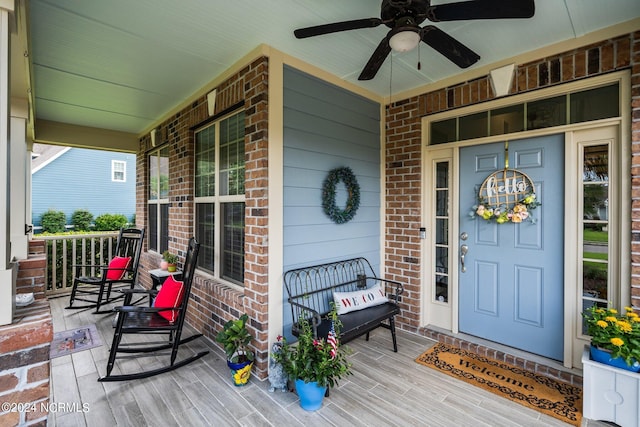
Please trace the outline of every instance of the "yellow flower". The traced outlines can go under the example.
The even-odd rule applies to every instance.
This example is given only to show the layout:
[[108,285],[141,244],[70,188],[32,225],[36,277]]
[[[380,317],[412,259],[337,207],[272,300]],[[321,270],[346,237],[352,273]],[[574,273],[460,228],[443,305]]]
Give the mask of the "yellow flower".
[[[514,213],[511,219],[513,223],[520,223],[522,222],[522,218],[520,214],[518,213]],[[515,210],[513,211],[515,212]]]
[[632,312],[633,312],[633,308],[628,306],[626,306],[625,309],[625,311],[629,313]]
[[617,314],[619,312],[615,309],[611,308],[610,310],[609,308],[609,312],[613,314]]
[[243,368],[236,371],[233,377],[234,379],[235,384],[239,385],[244,384],[246,384],[249,379],[251,370],[252,364],[250,364],[243,367]]
[[486,219],[486,220],[491,218],[493,214],[493,210],[491,209],[487,209],[489,210],[484,210],[483,214],[482,215],[483,218]]
[[638,314],[634,312],[629,312],[631,313],[627,313],[627,317],[632,318],[638,318],[639,316]]
[[611,323],[615,323],[617,322],[617,318],[614,316],[609,316],[605,317],[605,319],[606,321]]
[[628,333],[632,332],[632,325],[629,323],[625,321],[619,321],[618,320],[617,325],[623,332]]
[[630,316],[631,321],[633,322],[640,323],[640,316],[639,318],[636,314],[636,316]]
[[611,338],[610,343],[618,347],[620,347],[624,345],[624,341],[622,339],[618,338]]
[[595,323],[599,326],[603,328],[607,328],[608,327],[608,323],[602,320],[599,320]]

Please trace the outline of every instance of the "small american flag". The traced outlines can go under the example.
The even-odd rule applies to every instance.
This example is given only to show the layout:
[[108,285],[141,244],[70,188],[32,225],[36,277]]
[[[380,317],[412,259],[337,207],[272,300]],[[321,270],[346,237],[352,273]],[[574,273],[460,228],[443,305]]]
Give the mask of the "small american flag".
[[331,346],[330,353],[332,359],[334,359],[337,355],[338,346],[337,339],[334,326],[334,324],[332,321],[330,330],[327,337],[327,343]]

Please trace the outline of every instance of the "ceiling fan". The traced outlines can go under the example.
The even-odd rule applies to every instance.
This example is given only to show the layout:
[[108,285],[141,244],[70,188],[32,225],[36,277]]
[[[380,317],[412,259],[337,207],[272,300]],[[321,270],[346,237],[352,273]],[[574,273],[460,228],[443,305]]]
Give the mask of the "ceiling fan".
[[375,50],[357,80],[370,80],[375,76],[392,49],[400,52],[411,50],[422,41],[462,68],[467,68],[479,60],[480,56],[460,42],[433,25],[420,26],[426,19],[433,22],[484,19],[527,18],[533,17],[535,10],[534,0],[471,0],[431,6],[431,0],[382,0],[380,18],[367,18],[333,23],[297,29],[293,32],[297,39],[350,30],[376,27],[383,24],[391,29]]

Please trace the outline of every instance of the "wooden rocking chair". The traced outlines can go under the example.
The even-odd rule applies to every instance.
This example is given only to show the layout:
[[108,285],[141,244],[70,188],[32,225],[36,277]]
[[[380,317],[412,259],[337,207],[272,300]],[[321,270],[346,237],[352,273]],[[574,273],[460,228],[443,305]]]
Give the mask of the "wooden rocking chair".
[[[75,276],[69,302],[67,309],[82,309],[95,307],[95,313],[102,313],[109,312],[112,310],[99,311],[103,305],[122,299],[124,295],[120,292],[112,292],[117,290],[133,288],[136,283],[139,263],[145,231],[142,229],[129,228],[120,230],[117,241],[114,256],[107,265],[74,265]],[[85,270],[95,271],[95,276],[82,276]],[[90,304],[73,305],[77,301],[81,301]]]
[[[151,298],[155,295],[155,300],[153,306],[128,305],[115,307],[114,310],[117,314],[117,320],[106,371],[106,376],[97,380],[102,382],[140,379],[171,371],[188,364],[206,355],[210,351],[203,351],[183,360],[176,362],[179,346],[203,335],[198,333],[182,340],[181,336],[191,291],[191,287],[200,245],[194,238],[190,239],[183,269],[183,282],[178,282],[171,276],[165,281],[159,291],[138,289],[122,290],[126,295],[124,304],[130,304],[133,295],[146,294]],[[116,375],[111,375],[116,358],[122,358],[127,356],[117,356],[118,353],[147,353],[170,350],[170,364],[161,368],[128,374]],[[135,342],[130,335],[126,343],[121,342],[125,334],[168,334],[168,340],[157,342],[150,342],[143,340]]]

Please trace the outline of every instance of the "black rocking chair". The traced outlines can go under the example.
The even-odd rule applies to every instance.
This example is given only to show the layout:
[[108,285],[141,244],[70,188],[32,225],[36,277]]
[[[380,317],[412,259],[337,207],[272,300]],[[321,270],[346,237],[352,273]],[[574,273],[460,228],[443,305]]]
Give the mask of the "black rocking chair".
[[[117,241],[114,256],[107,265],[74,265],[75,276],[69,302],[67,309],[83,309],[95,307],[95,313],[111,312],[111,310],[99,311],[102,306],[122,299],[125,295],[115,290],[129,289],[133,288],[137,280],[138,268],[145,231],[142,229],[129,228],[120,230]],[[96,276],[85,276],[81,275],[87,270],[95,272]],[[74,305],[79,300],[86,304]]]
[[[188,364],[206,355],[210,351],[203,351],[183,360],[176,362],[179,346],[203,335],[197,334],[181,339],[182,330],[190,297],[191,287],[200,245],[194,238],[190,239],[183,269],[183,282],[182,286],[171,277],[165,281],[160,291],[139,289],[123,290],[125,294],[125,304],[130,304],[134,295],[147,294],[151,298],[155,295],[156,299],[154,306],[126,305],[113,308],[117,315],[116,327],[111,347],[105,376],[97,380],[101,382],[140,379],[171,371]],[[117,356],[117,353],[147,353],[170,350],[170,364],[161,368],[128,374],[116,375],[111,375],[116,358],[123,358],[128,356]],[[122,340],[125,334],[161,334],[168,335],[168,339],[157,342],[150,342],[146,341],[136,342],[131,338],[124,344]],[[178,302],[171,307],[158,301],[166,301],[168,292],[163,293],[165,287],[178,291],[168,299]]]

